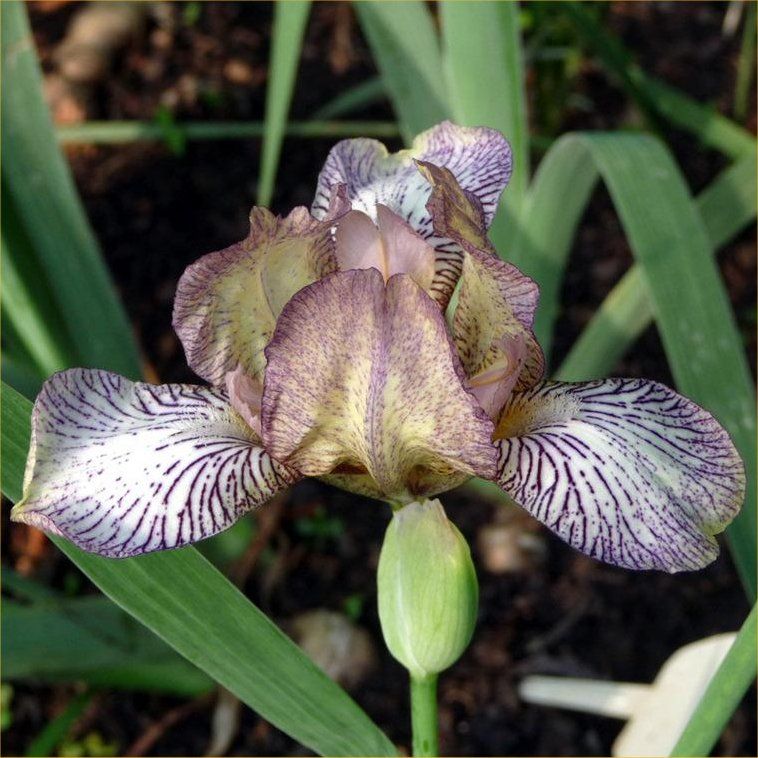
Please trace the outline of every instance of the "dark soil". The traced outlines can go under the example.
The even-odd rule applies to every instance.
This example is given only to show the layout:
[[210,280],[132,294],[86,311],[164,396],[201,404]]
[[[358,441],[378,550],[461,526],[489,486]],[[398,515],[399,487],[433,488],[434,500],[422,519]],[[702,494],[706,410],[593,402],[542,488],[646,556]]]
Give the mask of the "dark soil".
[[[727,551],[708,569],[691,574],[634,573],[599,564],[573,551],[525,517],[515,516],[544,548],[544,556],[518,573],[496,574],[480,568],[481,610],[475,639],[463,658],[440,679],[441,750],[451,755],[607,755],[620,728],[618,721],[523,705],[515,688],[526,673],[550,673],[649,683],[674,649],[703,636],[737,629],[749,609]],[[162,381],[194,381],[170,324],[175,283],[188,263],[244,237],[254,195],[261,149],[257,140],[189,144],[179,157],[158,144],[70,149],[69,155],[80,192],[141,345],[150,373]],[[358,622],[372,633],[380,663],[353,695],[396,744],[409,749],[405,672],[383,651],[375,604],[375,568],[389,509],[311,481],[294,488],[285,504],[284,519],[270,546],[280,570],[273,581],[269,563],[255,570],[244,589],[278,621],[310,608],[341,609],[353,595],[363,600]],[[262,119],[272,6],[267,3],[204,3],[194,25],[178,22],[167,38],[153,19],[143,35],[118,58],[112,75],[93,92],[86,115],[99,119],[151,119],[161,103],[170,103],[178,119]],[[730,114],[739,39],[722,37],[723,3],[614,3],[605,23],[625,40],[645,69]],[[552,363],[558,363],[632,258],[607,193],[598,189],[579,232],[566,277]],[[292,110],[293,118],[304,118],[343,89],[376,73],[367,47],[346,6],[323,2],[314,6]],[[175,698],[112,691],[100,694],[74,732],[97,731],[124,752],[145,730],[183,702]],[[564,108],[560,130],[617,128],[639,118],[621,90],[588,58],[571,85],[591,106]],[[751,360],[755,364],[755,228],[751,228],[721,252],[720,263]],[[311,200],[317,174],[330,146],[329,140],[286,140],[273,205],[280,212]],[[18,756],[67,700],[71,687],[16,685],[13,726],[4,735],[4,754]],[[212,705],[203,705],[163,733],[149,755],[202,755],[208,744]],[[462,490],[445,496],[446,509],[473,546],[477,567],[485,565],[476,540],[481,528],[500,519],[503,508]],[[229,755],[299,754],[302,749],[246,708]],[[723,157],[700,146],[689,135],[666,128],[663,134],[696,193],[726,165]],[[53,54],[74,8],[44,2],[31,8],[32,25],[46,71],[53,70]],[[657,333],[652,327],[613,373],[672,381]],[[717,746],[715,755],[756,755],[755,693],[752,689]],[[322,509],[342,523],[335,536],[305,540],[297,524]],[[68,571],[66,560],[48,545],[28,571],[57,578]],[[12,535],[5,559],[18,565],[27,534]],[[354,117],[391,119],[390,106],[382,101]]]

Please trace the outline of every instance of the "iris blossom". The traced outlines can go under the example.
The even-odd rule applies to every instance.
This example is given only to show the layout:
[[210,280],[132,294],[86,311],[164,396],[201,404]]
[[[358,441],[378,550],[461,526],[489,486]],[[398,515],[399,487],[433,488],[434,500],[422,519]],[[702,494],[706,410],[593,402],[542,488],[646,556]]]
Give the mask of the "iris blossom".
[[211,386],[142,384],[101,370],[73,369],[49,378],[36,401],[23,498],[12,517],[67,538],[86,550],[117,558],[177,547],[214,535],[303,476],[313,476],[396,505],[429,499],[475,475],[492,481],[566,542],[590,556],[621,566],[672,571],[700,568],[719,552],[714,537],[734,518],[744,497],[744,467],[727,434],[709,413],[661,384],[639,379],[611,379],[578,384],[544,381],[544,358],[531,329],[539,295],[536,283],[497,256],[486,234],[511,171],[510,147],[497,131],[442,124],[419,136],[411,149],[391,155],[374,139],[346,140],[334,146],[320,175],[312,209],[298,208],[282,219],[259,207],[252,210],[250,234],[240,243],[201,258],[180,278],[173,319],[191,368]]

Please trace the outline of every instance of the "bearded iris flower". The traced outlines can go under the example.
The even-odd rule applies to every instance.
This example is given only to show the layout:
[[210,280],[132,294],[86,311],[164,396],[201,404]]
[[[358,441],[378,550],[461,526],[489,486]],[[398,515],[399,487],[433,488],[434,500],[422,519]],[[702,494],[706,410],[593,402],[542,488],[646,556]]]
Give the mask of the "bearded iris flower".
[[411,149],[392,155],[374,139],[345,140],[333,148],[320,175],[312,209],[297,208],[283,219],[255,207],[249,237],[190,266],[179,282],[173,320],[191,368],[211,386],[137,384],[103,370],[73,369],[51,377],[36,400],[23,500],[13,509],[13,518],[67,538],[86,550],[117,558],[177,547],[214,535],[303,476],[316,476],[349,490],[397,504],[425,501],[475,475],[492,481],[566,542],[590,556],[621,566],[672,571],[700,568],[718,555],[715,537],[735,516],[744,497],[745,469],[727,433],[706,411],[659,383],[638,379],[612,379],[575,384],[544,381],[544,358],[531,329],[539,293],[535,283],[497,255],[486,235],[511,170],[510,148],[497,131],[442,124],[419,136]]

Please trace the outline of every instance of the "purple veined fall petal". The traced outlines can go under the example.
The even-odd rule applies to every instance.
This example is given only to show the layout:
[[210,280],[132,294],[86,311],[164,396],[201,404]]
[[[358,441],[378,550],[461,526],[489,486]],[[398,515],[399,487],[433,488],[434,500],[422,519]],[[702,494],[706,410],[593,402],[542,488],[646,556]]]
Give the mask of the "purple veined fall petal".
[[[512,363],[514,345],[523,344],[523,356],[518,377],[514,382],[510,373],[502,378],[513,388],[524,391],[543,379],[545,366],[543,353],[532,331],[533,321],[539,298],[539,289],[534,281],[520,272],[515,266],[500,259],[491,246],[481,221],[482,212],[475,198],[464,192],[447,170],[427,163],[420,163],[419,167],[434,188],[428,204],[436,232],[458,243],[464,251],[457,303],[452,322],[453,337],[467,375],[474,383],[500,365]],[[491,394],[503,399],[507,399],[507,393],[500,391]]]
[[173,321],[175,329],[183,345],[189,366],[201,377],[216,386],[224,386],[226,374],[240,367],[251,378],[261,380],[265,366],[264,349],[273,333],[277,317],[286,303],[295,292],[336,269],[330,223],[317,222],[304,207],[294,209],[286,218],[276,217],[264,208],[254,208],[250,215],[251,231],[246,239],[221,251],[208,254],[186,269],[179,282],[175,299]]
[[745,495],[745,468],[726,431],[703,409],[660,383],[638,379],[610,379],[577,384],[545,383],[521,394],[514,394],[505,409],[495,436],[500,450],[498,484],[518,503],[573,547],[599,560],[632,569],[658,569],[670,572],[699,569],[714,560],[719,551],[715,537],[736,517]]
[[482,224],[487,228],[494,216],[500,196],[511,176],[512,158],[509,144],[498,131],[484,127],[468,128],[444,122],[417,136],[411,148],[390,155],[383,143],[370,139],[354,139],[341,141],[332,149],[320,174],[312,212],[316,218],[328,218],[336,187],[344,185],[346,195],[353,209],[363,211],[375,220],[377,204],[383,204],[402,218],[436,250],[436,272],[433,297],[445,308],[459,276],[462,253],[459,246],[435,232],[426,206],[431,190],[429,183],[418,171],[416,161],[424,161],[447,168],[466,192],[476,198],[482,210]]
[[402,503],[452,488],[473,474],[494,473],[496,451],[491,442],[494,425],[462,385],[464,378],[439,307],[406,275],[395,275],[385,284],[379,271],[372,269],[337,272],[297,293],[282,312],[273,338],[266,351],[268,361],[264,391],[262,427],[264,444],[272,455],[308,476],[331,476],[341,487]]
[[55,375],[46,382],[35,403],[32,419],[32,441],[25,474],[23,499],[13,508],[11,518],[64,537],[85,550],[109,557],[129,557],[153,551],[179,547],[212,536],[230,526],[246,512],[265,502],[299,477],[288,468],[272,460],[253,433],[219,390],[176,384],[159,386],[133,382],[107,371],[72,369]]
[[435,273],[435,251],[398,216],[383,205],[378,204],[376,210],[376,223],[362,211],[350,211],[337,223],[335,235],[335,253],[340,270],[375,268],[381,272],[386,283],[394,274],[407,273],[421,288],[430,293]]

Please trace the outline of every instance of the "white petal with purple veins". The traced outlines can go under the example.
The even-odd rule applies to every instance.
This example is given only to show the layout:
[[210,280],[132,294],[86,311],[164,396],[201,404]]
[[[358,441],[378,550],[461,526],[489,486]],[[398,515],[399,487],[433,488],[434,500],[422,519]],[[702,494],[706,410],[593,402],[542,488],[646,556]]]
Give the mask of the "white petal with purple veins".
[[482,210],[482,223],[488,228],[496,211],[499,198],[511,175],[511,148],[500,133],[492,129],[460,127],[448,122],[444,122],[418,135],[410,149],[390,154],[382,143],[371,139],[354,139],[341,141],[332,149],[320,174],[312,212],[317,219],[327,218],[335,189],[343,184],[352,209],[362,211],[376,220],[376,204],[383,204],[402,218],[435,249],[437,275],[435,300],[446,306],[460,272],[461,250],[457,244],[435,233],[427,206],[432,187],[417,168],[416,160],[447,168],[466,192],[476,199]]
[[14,507],[11,518],[66,537],[85,550],[112,557],[124,557],[186,545],[224,530],[250,509],[261,504],[294,480],[293,472],[270,459],[255,436],[219,390],[177,384],[157,386],[133,382],[105,371],[74,369],[57,374],[47,381],[36,401],[32,419],[32,441],[25,477],[23,499]]
[[637,379],[611,379],[580,384],[546,383],[512,397],[505,410],[496,434],[500,451],[498,483],[513,499],[574,547],[591,556],[610,563],[634,569],[693,570],[710,563],[719,553],[714,535],[723,530],[736,515],[744,499],[745,481],[744,467],[726,431],[702,408],[659,383]]

